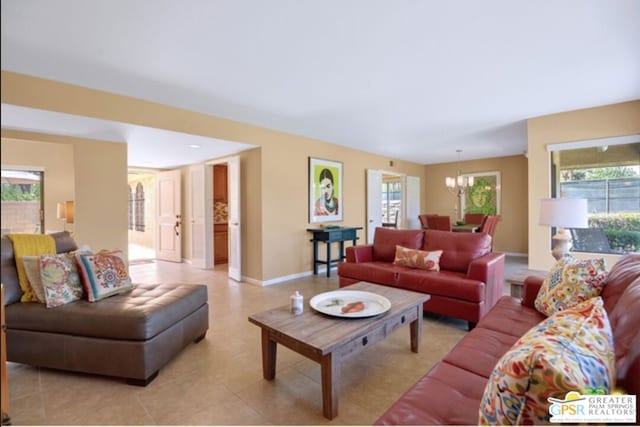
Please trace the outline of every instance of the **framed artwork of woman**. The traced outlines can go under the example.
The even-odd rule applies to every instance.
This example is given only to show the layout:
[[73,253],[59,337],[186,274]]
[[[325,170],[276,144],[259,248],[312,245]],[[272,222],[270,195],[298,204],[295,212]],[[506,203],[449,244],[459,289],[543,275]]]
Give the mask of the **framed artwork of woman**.
[[343,221],[342,190],[342,163],[340,162],[309,157],[309,223],[315,223],[337,221]]

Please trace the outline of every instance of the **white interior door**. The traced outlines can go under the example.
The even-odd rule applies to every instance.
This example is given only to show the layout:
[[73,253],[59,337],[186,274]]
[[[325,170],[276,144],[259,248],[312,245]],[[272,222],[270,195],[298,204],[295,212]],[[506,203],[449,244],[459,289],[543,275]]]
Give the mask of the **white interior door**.
[[374,237],[375,228],[382,226],[382,197],[381,193],[382,185],[382,172],[378,170],[367,169],[367,225],[366,229],[367,233],[367,243],[372,245]]
[[228,186],[228,239],[229,243],[228,270],[228,277],[237,281],[241,281],[241,224],[240,220],[241,216],[240,193],[240,158],[236,156],[231,158],[227,162]]
[[211,168],[204,165],[191,166],[189,172],[190,176],[189,185],[190,214],[189,229],[191,240],[191,263],[194,267],[201,268],[206,268],[210,267],[207,261],[211,259],[212,245],[207,243],[207,237],[213,233],[212,227],[208,224],[206,212],[212,203],[212,177]]
[[403,188],[404,192],[404,199],[406,202],[402,205],[406,207],[406,222],[405,227],[411,229],[420,229],[421,227],[418,217],[421,211],[420,196],[420,177],[406,176],[405,175]]
[[157,251],[156,258],[167,261],[182,262],[181,245],[182,239],[181,180],[180,169],[158,173],[156,182],[157,196],[156,241],[157,243]]

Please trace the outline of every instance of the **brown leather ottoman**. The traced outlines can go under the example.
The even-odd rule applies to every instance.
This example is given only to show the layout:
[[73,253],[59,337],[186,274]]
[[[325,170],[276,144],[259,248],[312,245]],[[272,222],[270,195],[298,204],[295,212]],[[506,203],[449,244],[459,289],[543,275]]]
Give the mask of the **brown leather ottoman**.
[[147,385],[157,374],[159,369],[167,363],[189,343],[204,338],[208,325],[207,289],[205,285],[167,284],[137,285],[132,291],[93,303],[82,300],[51,309],[42,304],[26,303],[14,303],[6,306],[7,335],[7,360],[45,367],[113,376],[124,377],[132,384]]

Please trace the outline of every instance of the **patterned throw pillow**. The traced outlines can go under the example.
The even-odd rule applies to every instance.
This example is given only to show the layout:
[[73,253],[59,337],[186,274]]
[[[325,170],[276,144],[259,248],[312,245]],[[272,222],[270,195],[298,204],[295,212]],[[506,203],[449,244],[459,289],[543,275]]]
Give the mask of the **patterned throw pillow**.
[[28,280],[31,289],[35,295],[38,302],[45,303],[44,290],[40,273],[40,256],[23,256],[22,261],[24,266],[24,270]]
[[407,248],[402,246],[396,245],[396,251],[395,258],[393,263],[397,265],[406,266],[411,268],[415,268],[434,271],[439,271],[439,261],[443,252],[442,250],[432,251],[425,251]]
[[78,264],[78,271],[87,296],[88,301],[94,302],[132,289],[132,283],[127,270],[126,263],[123,252],[118,250],[112,252],[104,251],[94,254],[78,253],[76,257]]
[[563,257],[553,267],[543,282],[535,301],[535,308],[540,312],[548,316],[589,299],[600,295],[604,286],[604,280],[607,274],[604,258],[579,260],[571,257]]
[[479,411],[479,425],[549,424],[550,420],[548,397],[563,399],[568,391],[576,391],[581,394],[589,394],[590,390],[601,388],[607,395],[614,385],[614,362],[613,339],[609,321],[600,296],[556,313],[531,329],[500,359],[493,371],[485,388]]
[[43,255],[39,257],[40,269],[40,275],[44,291],[44,297],[46,305],[49,308],[60,306],[82,298],[83,292],[78,273],[74,256],[71,252],[55,255]]

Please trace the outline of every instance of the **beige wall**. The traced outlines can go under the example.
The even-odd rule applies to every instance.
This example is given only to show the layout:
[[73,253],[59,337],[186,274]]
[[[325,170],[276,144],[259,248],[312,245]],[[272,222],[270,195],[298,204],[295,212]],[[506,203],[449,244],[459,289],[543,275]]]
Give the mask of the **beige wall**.
[[45,229],[61,229],[56,218],[56,204],[61,200],[75,200],[75,222],[67,228],[73,231],[78,244],[88,244],[93,250],[106,249],[121,249],[127,252],[127,150],[125,144],[103,142],[94,140],[2,130],[2,164],[40,166],[45,168]]
[[[312,260],[307,207],[308,193],[307,185],[309,156],[342,161],[344,174],[343,203],[345,225],[364,226],[366,185],[365,172],[367,168],[383,169],[419,177],[424,183],[424,166],[386,158],[320,141],[140,100],[4,71],[2,71],[2,102],[17,105],[124,122],[252,144],[260,148],[241,153],[242,181],[242,275],[259,282],[305,273],[312,269]],[[108,159],[113,153],[102,153],[102,148],[97,149],[95,155],[105,157],[101,165],[95,165],[96,174],[91,176],[91,181],[104,180],[95,187],[106,192],[107,182],[111,182],[113,205],[108,209],[112,215],[107,222],[101,223],[99,235],[122,236],[122,241],[126,242],[127,228],[127,192],[126,149],[124,144],[112,144],[123,147],[125,168],[120,166],[123,159]],[[76,198],[84,194],[78,183],[87,178],[91,164],[76,159]],[[75,156],[88,156],[93,146],[76,145]],[[75,229],[84,232],[89,226],[96,227],[95,223],[85,224],[79,217]],[[78,214],[85,213],[98,209],[78,203]],[[186,236],[183,251],[188,252],[190,237]],[[121,187],[122,201],[112,190]],[[389,166],[390,159],[394,161],[394,168]],[[186,175],[183,167],[183,183]],[[360,236],[364,241],[364,229]]]
[[[453,203],[444,185],[444,177],[457,171],[457,164],[421,166],[338,146],[333,144],[167,106],[38,78],[2,71],[1,97],[4,103],[124,122],[252,144],[260,148],[241,153],[242,177],[242,275],[259,282],[303,273],[311,270],[311,246],[309,242],[307,202],[307,164],[309,156],[342,161],[344,172],[344,225],[365,226],[366,192],[366,168],[381,169],[421,177],[422,212],[452,213]],[[525,252],[528,244],[531,266],[543,267],[542,258],[547,256],[550,239],[547,232],[536,225],[538,200],[549,195],[549,163],[544,146],[549,143],[639,133],[638,108],[639,102],[554,115],[529,120],[529,169],[523,155],[462,163],[464,173],[499,169],[502,174],[502,220],[496,232],[496,250],[519,253]],[[126,162],[126,145],[106,143],[98,145],[74,142],[75,198],[84,200],[77,205],[77,234],[96,246],[126,246],[127,235]],[[529,214],[529,235],[526,226],[527,210]],[[389,160],[394,160],[396,167],[389,167]],[[527,181],[530,183],[527,209]],[[58,138],[60,142],[74,140],[67,138]],[[364,241],[364,229],[360,236]]]
[[[550,170],[550,156],[547,150],[547,145],[584,140],[640,134],[640,99],[629,102],[585,109],[532,118],[528,120],[529,195],[529,264],[532,269],[547,269],[552,265],[554,260],[550,255],[551,241],[550,228],[538,225],[540,199],[550,197],[551,193]],[[611,265],[620,257],[608,256],[608,264]]]
[[[74,152],[72,144],[63,144],[27,141],[1,137],[1,150],[2,166],[12,166],[35,167],[44,168],[44,209],[45,213],[44,224],[45,232],[61,231],[64,227],[63,221],[57,219],[57,203],[74,199]],[[66,230],[74,230],[75,224],[66,225]]]
[[460,210],[458,198],[451,194],[445,185],[445,176],[455,176],[459,169],[464,173],[473,173],[493,171],[499,171],[501,175],[501,219],[496,229],[496,233],[494,237],[494,250],[508,253],[527,254],[527,158],[522,155],[468,161],[429,165],[425,166],[426,174],[423,195],[425,202],[422,209],[422,213],[435,213],[455,217],[456,209]]
[[[309,270],[312,266],[312,246],[309,241],[311,234],[305,229],[319,226],[308,222],[308,158],[313,157],[343,162],[343,222],[334,224],[364,227],[358,234],[361,243],[366,241],[366,169],[381,169],[418,177],[424,183],[424,166],[396,160],[392,168],[389,164],[390,159],[364,152],[308,139],[301,143],[299,138],[290,137],[283,140],[278,146],[262,147],[263,249],[266,258],[263,267],[263,276],[266,280],[283,275],[291,275]],[[324,251],[323,243],[320,249]]]

